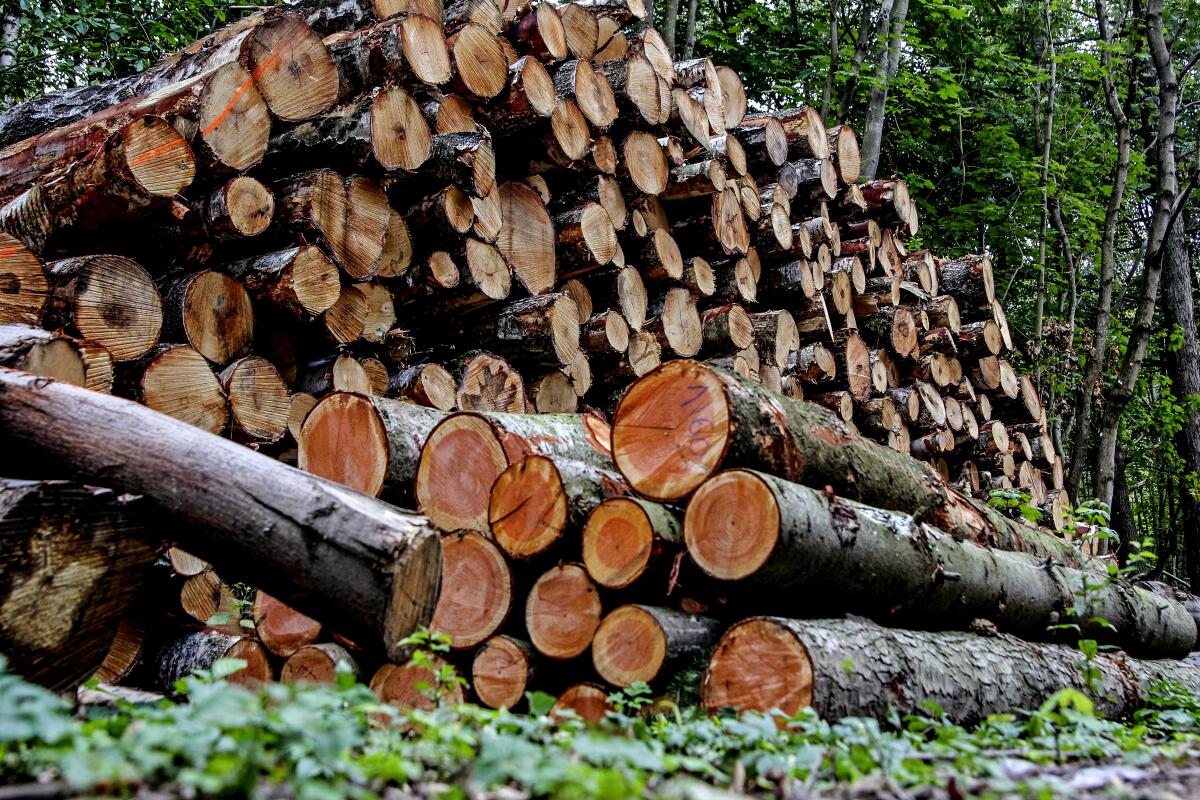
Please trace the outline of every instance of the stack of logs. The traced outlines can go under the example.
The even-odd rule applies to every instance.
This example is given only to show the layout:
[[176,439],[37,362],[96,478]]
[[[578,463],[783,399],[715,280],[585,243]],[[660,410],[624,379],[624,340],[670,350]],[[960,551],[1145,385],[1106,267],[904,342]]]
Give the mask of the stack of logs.
[[[732,579],[839,586],[827,609],[901,607],[917,576],[883,561],[853,579],[882,582],[859,596],[816,556],[761,559],[793,542],[794,526],[821,515],[863,534],[884,524],[951,548],[964,539],[1087,568],[1066,541],[1014,526],[971,500],[999,487],[1025,490],[1055,530],[1064,522],[1063,468],[1034,385],[1004,358],[1013,345],[986,255],[941,258],[906,244],[918,229],[917,211],[902,179],[859,181],[857,137],[848,125],[827,128],[811,106],[751,116],[738,74],[705,58],[675,63],[639,0],[580,0],[562,5],[514,0],[296,0],[222,28],[139,75],[28,102],[0,114],[0,363],[121,395],[324,477],[421,512],[446,534],[444,595],[433,623],[474,659],[478,697],[495,706],[520,701],[511,670],[593,654],[596,672],[614,686],[663,674],[665,662],[710,641],[719,624],[763,608],[725,591]],[[165,554],[147,591],[167,600],[165,617],[209,630],[161,640],[153,671],[162,685],[234,648],[264,675],[331,675],[333,662],[375,657],[262,593],[239,597],[205,564],[175,549]],[[130,674],[145,636],[130,622],[109,678]],[[385,664],[372,682],[387,696],[411,691],[411,676]],[[627,642],[654,629],[664,637],[653,670],[634,663],[643,652]],[[893,513],[846,506],[781,480],[803,482]],[[942,587],[969,587],[944,557],[930,561]],[[1042,621],[1027,610],[1010,628],[1029,635]],[[966,606],[989,618],[989,600],[974,597]],[[649,602],[609,613],[614,598]],[[720,416],[709,406],[717,394],[730,399]]]

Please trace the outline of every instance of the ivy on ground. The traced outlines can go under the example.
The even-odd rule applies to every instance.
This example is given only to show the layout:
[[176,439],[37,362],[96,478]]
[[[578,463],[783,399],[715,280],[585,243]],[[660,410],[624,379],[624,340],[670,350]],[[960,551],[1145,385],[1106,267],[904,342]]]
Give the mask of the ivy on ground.
[[[995,716],[971,731],[949,723],[933,708],[922,716],[824,721],[809,710],[789,719],[758,714],[709,716],[661,702],[648,703],[644,687],[616,698],[621,709],[596,727],[543,714],[520,715],[471,705],[399,712],[380,706],[368,689],[344,674],[335,687],[302,687],[271,683],[255,692],[223,681],[221,676],[236,663],[182,681],[183,697],[140,706],[122,702],[77,713],[65,699],[0,671],[0,784],[53,783],[87,794],[127,795],[154,788],[186,796],[251,795],[307,798],[380,797],[397,788],[408,796],[458,798],[507,788],[512,797],[601,798],[694,796],[695,782],[767,795],[827,791],[868,778],[898,790],[985,781],[996,796],[1051,796],[1065,789],[1059,778],[1037,766],[1076,762],[1174,763],[1200,755],[1200,699],[1165,685],[1133,720],[1113,721],[1097,718],[1086,695],[1063,691],[1037,710]],[[1024,778],[1010,778],[1014,757],[1027,767]],[[544,711],[546,698],[534,696],[531,706]]]

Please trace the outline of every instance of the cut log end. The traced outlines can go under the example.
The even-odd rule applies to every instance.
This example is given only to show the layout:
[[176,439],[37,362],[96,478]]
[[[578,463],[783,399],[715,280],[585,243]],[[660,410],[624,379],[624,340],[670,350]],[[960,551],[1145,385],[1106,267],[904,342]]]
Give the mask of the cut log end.
[[69,338],[29,326],[13,324],[8,325],[0,324],[0,366],[18,369],[40,376],[61,380],[85,387],[87,368],[82,346]]
[[525,622],[533,645],[542,654],[555,659],[569,659],[580,655],[589,647],[600,620],[601,608],[599,593],[581,565],[565,564],[551,569],[540,577],[531,590],[525,607]]
[[806,647],[790,630],[766,618],[751,618],[735,625],[723,636],[714,652],[702,683],[701,696],[704,707],[711,711],[724,708],[767,712],[778,710],[789,716],[813,704],[813,667]]
[[399,709],[432,709],[440,703],[456,704],[463,702],[464,696],[461,687],[457,685],[443,687],[440,694],[436,672],[449,666],[441,657],[433,656],[430,660],[430,667],[414,664],[400,665],[389,663],[382,665],[372,677],[369,685],[372,692],[384,703]]
[[607,682],[620,687],[627,687],[638,681],[650,681],[658,675],[666,658],[667,642],[663,630],[652,615],[637,605],[627,605],[616,609],[604,618],[596,632],[592,647],[593,663],[598,674]]
[[496,432],[484,417],[471,413],[458,413],[446,418],[434,428],[421,451],[416,480],[415,492],[419,507],[434,526],[446,531],[465,530],[488,530],[489,501],[493,485],[508,466],[508,459]]
[[388,468],[389,446],[387,433],[377,411],[367,397],[350,393],[335,393],[321,400],[308,414],[301,429],[298,452],[298,465],[302,470],[376,497],[382,492]]
[[456,406],[463,411],[498,411],[524,414],[527,410],[524,381],[519,371],[513,368],[505,359],[486,353],[480,353],[467,360],[455,398]]
[[148,273],[133,261],[119,256],[97,255],[56,262],[49,267],[53,281],[73,281],[73,285],[63,288],[64,299],[71,305],[71,321],[82,337],[105,346],[117,362],[138,358],[150,350],[158,340],[163,318],[161,297]]
[[302,683],[324,685],[336,683],[339,665],[346,665],[352,674],[357,675],[358,669],[356,662],[346,649],[335,643],[308,644],[300,648],[287,658],[280,671],[280,681],[286,683]]
[[160,118],[147,117],[140,123],[127,126],[122,132],[125,167],[133,179],[150,195],[161,197],[173,197],[190,185],[196,174],[196,164],[190,148],[178,131]]
[[222,374],[224,388],[229,400],[231,417],[240,431],[253,439],[272,442],[282,438],[287,429],[287,424],[290,411],[290,398],[288,389],[274,366],[265,359],[257,356],[250,356],[232,363]]
[[617,407],[613,429],[613,457],[621,473],[640,494],[658,500],[672,500],[687,496],[716,470],[728,445],[729,409],[722,382],[714,371],[699,363],[680,360],[663,365],[631,386]]
[[442,580],[441,591],[429,630],[448,634],[451,638],[451,647],[455,649],[473,648],[495,633],[507,616],[512,602],[512,581],[508,565],[496,546],[483,536],[473,531],[462,531],[442,538]]
[[229,419],[227,395],[208,362],[192,346],[178,345],[158,351],[146,365],[139,381],[138,393],[142,403],[155,410],[169,415],[212,433],[221,433]]
[[496,480],[490,495],[488,516],[493,539],[512,558],[527,558],[544,552],[560,538],[566,525],[568,516],[568,501],[558,469],[551,459],[537,455],[529,455],[508,467]]
[[252,76],[241,64],[231,61],[217,69],[207,82],[198,119],[200,137],[219,162],[234,170],[245,170],[257,165],[266,153],[269,143],[271,122],[269,109]]
[[40,260],[22,242],[0,230],[0,324],[17,323],[32,325],[40,324],[49,293],[49,284]]
[[267,593],[259,590],[256,594],[253,606],[252,617],[259,640],[274,655],[286,658],[297,652],[300,648],[317,642],[322,630],[321,623],[295,610]]
[[567,688],[558,698],[551,711],[552,716],[560,717],[571,711],[586,724],[596,724],[603,720],[610,709],[608,701],[608,692],[601,686],[591,683],[580,683]]
[[477,652],[472,663],[472,685],[480,701],[489,708],[510,709],[521,702],[532,675],[531,653],[527,644],[506,636],[495,636],[484,643]]
[[188,342],[207,359],[216,364],[223,365],[248,353],[252,345],[254,329],[254,314],[250,296],[237,280],[213,271],[204,271],[193,276],[184,283],[181,297],[176,297],[173,292],[170,299],[173,305],[178,301],[178,308],[171,311],[179,315],[183,332]]
[[250,61],[247,65],[271,113],[286,123],[310,119],[331,107],[338,96],[338,69],[323,41],[299,15],[283,14],[267,20],[256,28],[250,47]]
[[531,294],[540,294],[551,290],[555,283],[555,250],[556,240],[553,223],[540,197],[534,189],[522,183],[506,182],[497,189],[501,211],[502,223],[497,246],[513,270],[513,274]]
[[583,531],[583,560],[589,575],[601,586],[614,589],[627,587],[643,574],[651,558],[655,536],[654,529],[642,506],[633,500],[622,498],[612,498],[601,503],[589,515]]
[[767,560],[774,548],[779,535],[780,515],[778,504],[768,486],[751,471],[731,470],[719,474],[703,484],[689,502],[684,521],[684,539],[692,560],[707,574],[722,580],[735,580],[754,574]]

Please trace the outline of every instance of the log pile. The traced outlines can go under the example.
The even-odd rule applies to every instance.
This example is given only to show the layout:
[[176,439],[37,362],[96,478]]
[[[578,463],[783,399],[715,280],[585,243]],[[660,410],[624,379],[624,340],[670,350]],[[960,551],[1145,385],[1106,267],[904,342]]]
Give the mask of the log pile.
[[[674,666],[705,655],[728,624],[755,614],[861,613],[892,625],[963,628],[980,617],[1013,634],[1039,641],[1099,565],[1061,537],[1011,521],[981,501],[992,489],[1022,489],[1056,531],[1069,511],[1062,466],[1034,385],[1006,360],[1013,342],[985,254],[945,258],[908,246],[920,223],[903,179],[860,181],[854,129],[826,126],[812,107],[751,115],[737,72],[703,57],[675,64],[640,0],[408,2],[295,0],[220,29],[139,75],[6,110],[0,165],[0,364],[121,396],[331,481],[418,512],[444,534],[441,594],[431,619],[484,704],[511,707],[535,684],[563,690],[560,702],[587,716],[603,709],[604,684],[661,683]],[[327,615],[329,571],[301,590],[271,578],[261,591],[231,588],[238,560],[167,550],[146,584],[155,618],[131,617],[105,674],[129,677],[137,658],[160,685],[228,653],[248,660],[248,676],[329,679],[338,660],[352,661],[387,700],[414,699],[424,675],[401,665],[377,596],[367,623]],[[1192,617],[1174,600],[1115,583],[1089,600],[1118,631],[1094,631],[1136,654],[1178,657],[1196,643]],[[108,473],[63,454],[56,463],[77,476],[147,496],[193,525],[221,527],[219,508],[201,516],[156,498],[150,472]]]

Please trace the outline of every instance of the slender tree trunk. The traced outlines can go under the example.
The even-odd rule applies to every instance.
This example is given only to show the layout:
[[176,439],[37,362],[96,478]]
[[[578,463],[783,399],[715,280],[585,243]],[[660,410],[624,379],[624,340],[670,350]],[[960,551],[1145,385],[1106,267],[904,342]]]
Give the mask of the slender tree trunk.
[[1042,145],[1040,182],[1041,186],[1041,203],[1039,223],[1038,256],[1038,272],[1033,357],[1034,355],[1035,385],[1040,393],[1042,387],[1041,382],[1043,350],[1046,250],[1048,232],[1049,200],[1049,171],[1054,132],[1054,111],[1056,92],[1057,68],[1050,12],[1050,2],[1044,4],[1046,46],[1045,57],[1049,62],[1049,83],[1046,94],[1046,106],[1044,128],[1041,133]]
[[[875,6],[872,0],[862,0],[862,10],[858,35],[855,44],[855,50],[849,67],[847,80],[842,92],[836,117],[843,120],[848,114],[855,96],[863,62],[875,38],[873,22],[874,18],[873,13]],[[891,0],[881,0],[880,17],[884,19],[891,15]]]
[[696,30],[698,9],[698,0],[689,0],[688,15],[686,24],[685,43],[683,60],[691,59],[693,56],[696,34]]
[[680,4],[680,0],[666,0],[664,23],[662,33],[669,52],[674,59],[676,51],[675,45],[678,10]]
[[838,10],[838,0],[830,0],[829,16],[830,22],[830,61],[822,97],[821,114],[822,119],[828,120],[832,98],[832,93],[839,64]]
[[1104,368],[1108,330],[1111,316],[1115,267],[1115,240],[1129,172],[1131,145],[1130,123],[1111,77],[1113,67],[1110,52],[1112,37],[1108,24],[1105,0],[1096,0],[1095,8],[1103,46],[1101,52],[1103,90],[1116,133],[1117,156],[1101,242],[1099,289],[1092,347],[1087,355],[1087,366],[1083,382],[1080,387],[1075,413],[1075,434],[1070,456],[1070,468],[1066,484],[1070,495],[1077,499],[1079,486],[1088,457],[1092,428],[1091,421],[1096,391]]
[[[0,71],[9,69],[15,64],[17,43],[20,24],[20,17],[13,3],[13,7],[7,8],[0,16]],[[0,103],[7,105],[14,103],[17,98],[6,96],[0,96]]]
[[890,82],[898,71],[903,30],[910,0],[893,0],[890,13],[885,19],[881,14],[881,28],[884,32],[884,37],[880,37],[877,76],[877,85],[872,87],[869,94],[868,110],[862,154],[861,178],[868,181],[875,178],[879,163],[887,95]]
[[[1068,329],[1066,347],[1067,359],[1066,368],[1070,368],[1070,359],[1074,357],[1075,330],[1078,305],[1078,281],[1077,266],[1066,226],[1062,218],[1061,209],[1057,198],[1050,198],[1049,205],[1051,220],[1055,229],[1065,268],[1068,288],[1066,316]],[[1073,415],[1065,421],[1058,417],[1053,424],[1053,433],[1056,449],[1060,453],[1064,452],[1063,441],[1069,439],[1076,420]]]
[[645,4],[646,12],[646,16],[637,26],[640,30],[649,27],[655,27],[656,0],[646,0]]
[[1126,474],[1129,460],[1123,448],[1118,450],[1116,462],[1117,467],[1111,516],[1111,527],[1116,532],[1120,542],[1117,549],[1117,557],[1121,564],[1125,564],[1132,547],[1131,543],[1139,540],[1137,532],[1138,525],[1135,518],[1129,494],[1128,480]]
[[[1166,320],[1172,330],[1178,325],[1182,336],[1181,346],[1168,354],[1168,367],[1175,395],[1182,402],[1200,396],[1200,349],[1198,345],[1193,294],[1193,277],[1184,226],[1184,218],[1181,213],[1168,234],[1164,255],[1164,304]],[[1187,576],[1192,587],[1200,586],[1200,506],[1195,493],[1200,474],[1200,415],[1193,410],[1186,419],[1177,437],[1176,448],[1184,463],[1185,472],[1181,497],[1183,509],[1182,528]]]
[[1099,438],[1096,471],[1096,495],[1102,502],[1111,503],[1115,478],[1115,455],[1121,417],[1133,396],[1150,337],[1164,260],[1164,246],[1173,218],[1178,192],[1175,157],[1176,111],[1178,99],[1178,83],[1163,28],[1163,0],[1149,0],[1144,13],[1148,45],[1154,65],[1158,87],[1158,113],[1156,155],[1155,207],[1147,239],[1142,290],[1118,379],[1106,398]]

